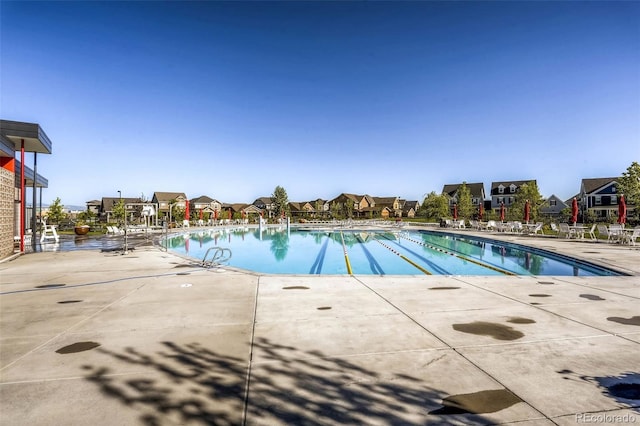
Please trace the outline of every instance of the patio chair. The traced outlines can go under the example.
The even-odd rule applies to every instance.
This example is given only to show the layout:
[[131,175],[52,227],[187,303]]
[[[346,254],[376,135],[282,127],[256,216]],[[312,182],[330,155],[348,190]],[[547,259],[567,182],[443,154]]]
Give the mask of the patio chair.
[[625,237],[625,241],[629,243],[629,245],[635,245],[637,239],[640,238],[640,226],[636,226],[630,234],[626,234]]
[[574,234],[567,223],[560,223],[559,226],[558,234],[558,238],[562,237],[563,236],[568,239],[570,239]]
[[622,225],[618,224],[613,224],[608,227],[608,231],[609,241],[618,242],[623,242],[624,234],[624,230]]
[[539,232],[543,235],[544,235],[543,228],[543,223],[541,222],[537,222],[533,228],[531,228],[530,232],[535,235],[536,234]]
[[585,229],[584,235],[587,236],[593,241],[597,240],[596,235],[595,237],[596,224],[593,224],[590,229],[586,230]]
[[497,225],[495,220],[489,220],[486,225],[486,229],[489,230],[495,230],[497,229]]
[[597,226],[598,234],[601,237],[605,237],[607,238],[607,242],[610,242],[612,238],[612,235],[606,225],[602,224],[598,224]]

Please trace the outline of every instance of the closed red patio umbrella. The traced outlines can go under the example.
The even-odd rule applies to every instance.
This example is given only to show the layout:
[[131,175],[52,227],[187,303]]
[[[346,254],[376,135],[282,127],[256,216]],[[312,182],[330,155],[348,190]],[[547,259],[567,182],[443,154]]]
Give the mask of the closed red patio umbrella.
[[218,218],[218,210],[214,210],[214,219],[217,220]]
[[523,221],[526,223],[528,223],[530,219],[530,205],[529,200],[526,200],[524,207],[524,214]]
[[571,210],[572,208],[572,213],[571,222],[575,225],[577,221],[578,215],[578,205],[577,198],[575,197],[573,197]]
[[504,222],[505,218],[505,209],[504,202],[501,202],[500,207],[500,221]]
[[230,208],[228,211],[228,219],[231,220],[232,218],[232,212]]
[[190,208],[189,203],[189,199],[185,200],[185,220],[189,221]]
[[482,202],[479,206],[478,218],[481,222],[483,218],[483,207]]
[[618,223],[624,225],[626,222],[626,216],[627,212],[626,203],[624,196],[624,194],[621,194],[618,206]]
[[453,219],[456,220],[458,219],[458,213],[457,204],[454,204],[453,209]]
[[199,219],[202,220],[203,218],[203,209],[200,209],[199,214]]

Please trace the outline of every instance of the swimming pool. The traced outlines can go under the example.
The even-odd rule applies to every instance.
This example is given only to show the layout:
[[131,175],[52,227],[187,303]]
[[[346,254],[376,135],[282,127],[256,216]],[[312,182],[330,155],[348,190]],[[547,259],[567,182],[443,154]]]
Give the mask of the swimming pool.
[[202,230],[169,237],[164,243],[169,251],[196,259],[201,261],[211,247],[228,248],[233,255],[225,265],[261,273],[282,274],[359,274],[392,275],[536,275],[573,276],[612,276],[620,273],[585,262],[542,250],[511,243],[459,234],[431,231],[329,230],[289,230],[283,228],[243,228]]

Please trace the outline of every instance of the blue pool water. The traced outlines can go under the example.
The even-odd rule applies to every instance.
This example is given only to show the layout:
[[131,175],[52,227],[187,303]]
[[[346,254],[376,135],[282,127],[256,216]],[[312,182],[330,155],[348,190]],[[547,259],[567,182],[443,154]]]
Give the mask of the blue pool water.
[[515,244],[457,234],[449,234],[431,231],[400,231],[392,232],[346,230],[310,231],[270,228],[262,229],[239,228],[235,229],[216,229],[192,232],[171,237],[165,242],[168,249],[178,254],[201,260],[210,247],[221,247],[230,249],[233,255],[226,265],[262,273],[285,274],[351,274],[400,275],[530,275],[589,276],[620,275],[617,272],[563,256]]

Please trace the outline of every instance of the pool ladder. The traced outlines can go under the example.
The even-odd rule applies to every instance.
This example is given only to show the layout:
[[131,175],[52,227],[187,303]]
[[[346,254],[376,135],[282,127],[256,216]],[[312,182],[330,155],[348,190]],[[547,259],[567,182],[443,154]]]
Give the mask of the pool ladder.
[[[214,267],[219,265],[230,260],[232,256],[232,252],[229,248],[215,247],[210,247],[206,252],[203,258],[202,262],[202,266],[208,268]],[[211,258],[209,258],[209,254],[213,251]]]

